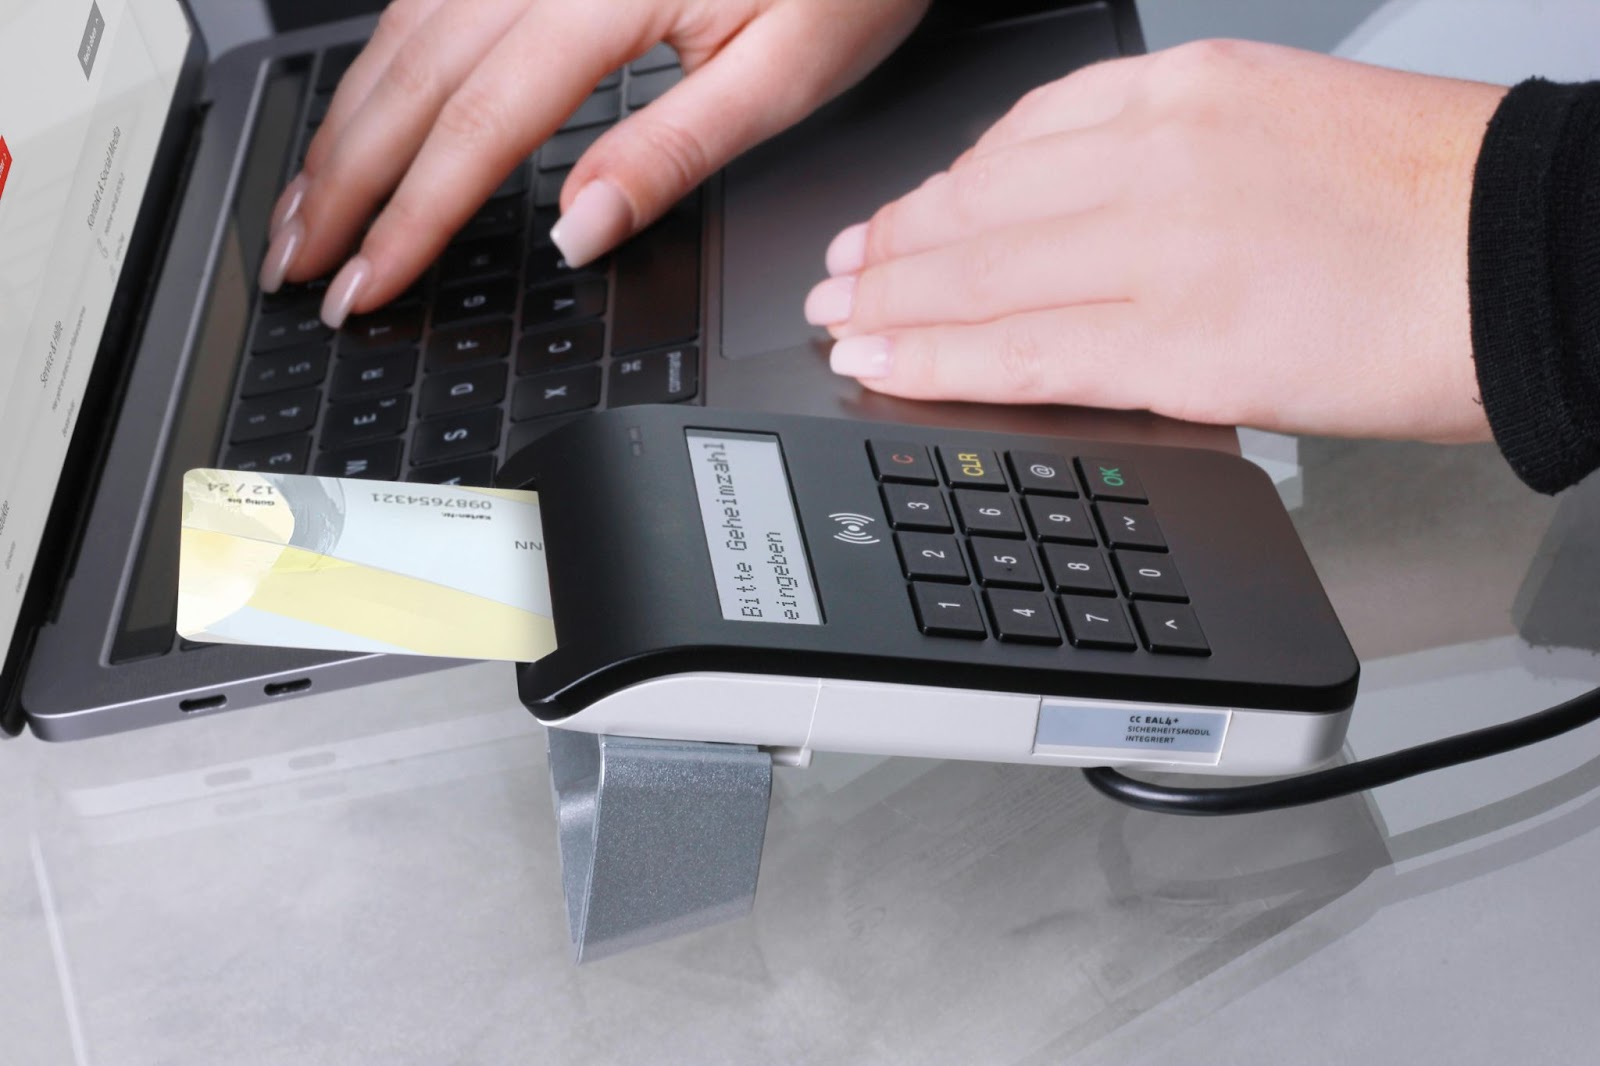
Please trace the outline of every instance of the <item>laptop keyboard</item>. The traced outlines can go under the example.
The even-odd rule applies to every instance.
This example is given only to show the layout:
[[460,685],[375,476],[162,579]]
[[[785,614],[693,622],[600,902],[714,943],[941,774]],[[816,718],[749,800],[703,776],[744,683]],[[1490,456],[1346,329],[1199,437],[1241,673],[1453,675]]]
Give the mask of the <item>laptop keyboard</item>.
[[[327,279],[260,296],[219,459],[222,468],[448,484],[489,485],[499,462],[546,431],[592,408],[694,400],[699,393],[702,217],[698,191],[607,259],[573,271],[548,239],[563,181],[578,156],[611,125],[657,98],[682,77],[673,51],[662,45],[605,79],[553,137],[517,169],[467,224],[424,277],[393,303],[331,332],[318,317]],[[296,170],[327,110],[334,88],[360,49],[351,45],[321,55],[298,146]]]

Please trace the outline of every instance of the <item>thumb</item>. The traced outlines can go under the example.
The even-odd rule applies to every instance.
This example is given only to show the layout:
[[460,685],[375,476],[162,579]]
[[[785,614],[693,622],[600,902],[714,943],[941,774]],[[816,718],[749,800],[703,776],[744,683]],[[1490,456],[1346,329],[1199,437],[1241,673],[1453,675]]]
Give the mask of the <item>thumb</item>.
[[580,267],[651,223],[740,152],[796,122],[844,85],[816,67],[814,53],[794,46],[805,37],[788,11],[773,11],[749,23],[710,58],[646,108],[633,113],[590,145],[565,180],[561,197],[562,214],[551,232],[552,240],[569,264]]

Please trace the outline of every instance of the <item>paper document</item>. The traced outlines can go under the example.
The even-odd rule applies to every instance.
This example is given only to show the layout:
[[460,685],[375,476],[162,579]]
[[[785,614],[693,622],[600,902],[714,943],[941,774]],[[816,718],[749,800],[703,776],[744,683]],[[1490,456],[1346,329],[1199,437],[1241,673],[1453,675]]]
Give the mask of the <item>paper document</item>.
[[517,661],[537,660],[556,648],[538,494],[532,492],[194,469],[184,479],[177,630],[185,639],[206,642]]

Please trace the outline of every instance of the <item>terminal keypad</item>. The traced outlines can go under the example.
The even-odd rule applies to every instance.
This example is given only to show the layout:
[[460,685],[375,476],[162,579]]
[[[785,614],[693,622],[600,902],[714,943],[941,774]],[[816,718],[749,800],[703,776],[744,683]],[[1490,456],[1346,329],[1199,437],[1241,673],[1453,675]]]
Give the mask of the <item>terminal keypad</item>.
[[893,440],[871,440],[867,447],[870,469],[877,480],[920,630],[929,636],[1138,653],[1209,655],[1211,650],[1157,517],[1157,507],[1132,464],[1108,456],[1069,456],[1035,450],[1000,451]]

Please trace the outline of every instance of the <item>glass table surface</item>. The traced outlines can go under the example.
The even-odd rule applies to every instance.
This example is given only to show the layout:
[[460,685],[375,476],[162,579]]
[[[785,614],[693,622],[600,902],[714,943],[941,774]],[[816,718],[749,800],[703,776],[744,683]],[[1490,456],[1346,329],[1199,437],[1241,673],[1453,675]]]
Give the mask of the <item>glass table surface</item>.
[[[1266,1063],[1590,1061],[1600,1040],[1593,961],[1600,953],[1600,726],[1482,762],[1300,810],[1209,821],[1134,812],[1097,796],[1075,770],[818,754],[810,768],[777,768],[759,896],[748,918],[579,967],[571,961],[542,731],[516,701],[511,667],[490,663],[93,741],[53,746],[25,737],[0,749],[0,1062],[9,1063],[911,1063]],[[1364,667],[1348,748],[1358,758],[1529,713],[1600,683],[1600,478],[1550,500],[1523,488],[1492,449],[1247,437],[1245,448],[1273,472]]]

